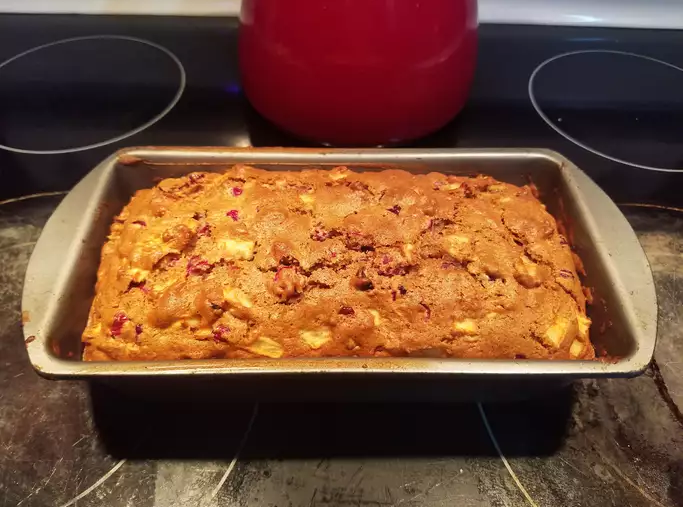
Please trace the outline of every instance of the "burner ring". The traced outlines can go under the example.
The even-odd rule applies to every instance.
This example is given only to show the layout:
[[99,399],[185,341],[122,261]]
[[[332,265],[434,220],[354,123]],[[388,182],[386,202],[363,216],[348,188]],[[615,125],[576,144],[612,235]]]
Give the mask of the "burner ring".
[[624,56],[634,57],[643,60],[663,65],[672,69],[683,72],[683,68],[662,60],[647,56],[629,52],[612,50],[593,49],[595,50],[581,50],[563,53],[547,59],[537,66],[532,73],[528,82],[528,94],[532,105],[537,113],[545,122],[549,126],[563,137],[587,151],[606,159],[632,167],[654,171],[672,173],[683,172],[683,169],[677,169],[662,167],[650,166],[633,162],[609,155],[601,151],[591,147],[577,139],[556,125],[543,111],[537,101],[534,91],[534,85],[536,77],[543,68],[549,64],[560,59],[577,55],[586,54],[614,54]]
[[24,149],[0,144],[0,149],[17,153],[25,154],[48,155],[75,153],[101,147],[118,142],[139,133],[153,125],[167,115],[175,106],[182,96],[186,86],[186,73],[183,65],[179,58],[167,48],[153,42],[136,37],[117,35],[92,35],[62,39],[28,49],[0,63],[0,70],[19,59],[44,49],[65,44],[90,40],[121,40],[143,44],[161,52],[171,59],[176,66],[179,74],[179,81],[177,90],[170,102],[164,109],[149,120],[138,126],[120,135],[88,145],[70,148],[43,150]]

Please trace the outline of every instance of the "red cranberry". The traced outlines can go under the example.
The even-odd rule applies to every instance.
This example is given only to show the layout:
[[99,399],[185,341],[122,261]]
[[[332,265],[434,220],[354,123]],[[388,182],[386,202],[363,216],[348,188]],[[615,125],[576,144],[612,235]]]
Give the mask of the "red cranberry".
[[202,275],[210,272],[213,266],[207,261],[202,259],[198,256],[192,256],[188,261],[186,269],[186,273],[188,276],[192,274],[197,275]]
[[227,212],[226,215],[227,216],[231,217],[234,221],[238,221],[239,217],[238,216],[238,210],[237,210],[234,209]]
[[243,193],[243,189],[239,187],[232,187],[231,191],[232,191],[233,196],[237,197],[241,195]]
[[219,325],[213,331],[213,337],[215,341],[222,342],[228,342],[228,336],[230,332],[230,327],[223,325]]
[[197,235],[200,236],[211,236],[211,228],[209,224],[203,224],[197,231]]
[[131,223],[138,225],[139,225],[143,227],[146,227],[147,225],[145,221],[143,220],[136,220]]
[[311,233],[311,238],[316,241],[324,241],[329,237],[329,233],[321,229],[317,228]]
[[139,288],[142,292],[146,294],[150,292],[150,289],[146,287],[146,282],[144,281],[139,282],[131,281],[129,285],[129,289],[128,290],[135,288]]
[[136,335],[140,335],[141,334],[143,330],[143,326],[141,324],[137,324],[135,327]]
[[409,266],[399,258],[397,259],[392,256],[384,253],[381,257],[374,259],[374,263],[379,274],[385,276],[394,276],[403,275],[407,273],[409,269]]
[[389,208],[386,210],[396,215],[399,215],[401,208],[399,205],[395,205],[390,208]]
[[352,307],[346,306],[342,306],[339,310],[339,312],[337,313],[344,315],[355,315],[355,313]]
[[118,336],[122,333],[123,325],[130,319],[122,312],[117,312],[114,317],[113,322],[111,326],[111,335],[114,337]]
[[407,293],[407,289],[403,286],[401,284],[398,288],[401,295],[405,295]]

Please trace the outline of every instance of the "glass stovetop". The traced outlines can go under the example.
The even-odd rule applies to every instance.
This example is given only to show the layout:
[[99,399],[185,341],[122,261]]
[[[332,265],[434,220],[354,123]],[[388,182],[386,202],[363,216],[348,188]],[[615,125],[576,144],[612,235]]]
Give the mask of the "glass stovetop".
[[479,70],[468,106],[448,127],[416,144],[421,147],[544,147],[558,150],[584,169],[619,203],[639,237],[652,265],[660,309],[656,359],[644,374],[634,379],[582,380],[546,396],[518,403],[484,405],[490,427],[486,427],[476,404],[261,404],[256,418],[253,404],[167,402],[130,398],[101,385],[44,380],[30,369],[21,330],[21,288],[28,258],[44,224],[64,194],[97,163],[118,148],[134,145],[296,146],[302,143],[276,130],[251,110],[240,90],[236,57],[236,21],[225,19],[0,15],[0,145],[0,299],[0,506],[182,507],[231,505],[368,506],[468,505],[472,506],[681,505],[683,468],[681,341],[683,212],[655,206],[682,206],[681,74],[683,38],[682,32],[507,26],[481,26]]

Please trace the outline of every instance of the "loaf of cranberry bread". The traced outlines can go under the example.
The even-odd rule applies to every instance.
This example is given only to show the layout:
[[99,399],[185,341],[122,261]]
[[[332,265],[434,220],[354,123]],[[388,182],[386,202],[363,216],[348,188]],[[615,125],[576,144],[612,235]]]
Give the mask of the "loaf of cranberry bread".
[[182,178],[164,180],[152,189],[140,190],[116,218],[102,253],[95,296],[83,339],[85,360],[159,360],[168,359],[342,356],[415,356],[469,358],[505,358],[586,359],[595,357],[588,335],[590,322],[585,313],[586,302],[570,248],[531,186],[519,187],[482,176],[474,178],[438,174],[415,175],[401,170],[356,173],[339,166],[333,170],[269,171],[238,165],[222,173],[194,173]]

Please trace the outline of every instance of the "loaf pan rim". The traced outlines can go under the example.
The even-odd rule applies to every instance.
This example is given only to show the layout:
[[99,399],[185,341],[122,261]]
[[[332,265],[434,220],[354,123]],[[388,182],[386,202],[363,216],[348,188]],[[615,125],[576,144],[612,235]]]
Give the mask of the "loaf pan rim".
[[[49,337],[40,331],[43,318],[27,322],[23,329],[31,364],[40,375],[51,379],[130,376],[239,375],[341,374],[358,375],[448,375],[500,377],[517,375],[554,376],[567,378],[610,377],[626,377],[641,374],[652,359],[656,338],[657,314],[656,295],[649,263],[631,227],[616,206],[596,184],[567,159],[558,153],[547,149],[521,148],[469,149],[361,149],[287,148],[156,147],[125,148],[108,157],[81,181],[60,205],[46,225],[44,231],[54,228],[53,220],[62,206],[66,206],[72,194],[91,195],[83,213],[92,212],[99,192],[103,191],[117,164],[134,164],[140,161],[163,161],[177,158],[187,161],[200,158],[208,165],[230,165],[226,157],[249,156],[249,163],[282,163],[339,164],[340,157],[353,164],[396,156],[398,162],[410,160],[424,163],[445,157],[485,160],[528,157],[546,159],[556,165],[573,186],[579,206],[589,211],[579,187],[592,193],[626,232],[626,239],[634,243],[634,256],[643,275],[642,286],[646,323],[634,334],[638,349],[628,358],[615,362],[593,361],[504,360],[393,358],[386,360],[367,358],[278,359],[275,368],[271,360],[236,360],[232,359],[129,362],[88,362],[59,359],[48,348]],[[33,285],[38,259],[46,246],[39,241],[29,263],[25,282],[22,309],[35,315],[35,291]],[[310,365],[314,362],[328,365],[324,367]],[[595,218],[588,212],[593,228]]]

